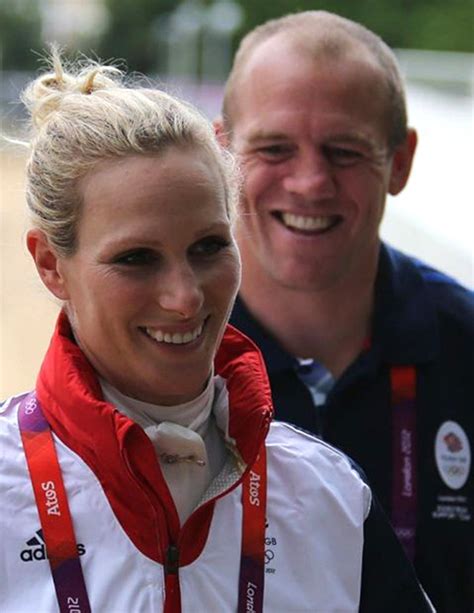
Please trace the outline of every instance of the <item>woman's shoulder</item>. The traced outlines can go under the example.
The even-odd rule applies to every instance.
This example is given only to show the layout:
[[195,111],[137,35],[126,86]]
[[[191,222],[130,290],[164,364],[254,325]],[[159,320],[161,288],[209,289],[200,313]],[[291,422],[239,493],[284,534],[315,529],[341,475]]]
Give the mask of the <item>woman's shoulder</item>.
[[362,496],[366,502],[366,511],[370,508],[371,496],[371,491],[366,478],[362,470],[353,460],[340,450],[311,433],[284,422],[273,421],[266,441],[267,453],[276,466],[285,466],[285,470],[294,474],[295,478],[303,479],[305,483],[312,482],[316,488],[324,485],[332,490],[347,490]]
[[25,393],[10,397],[4,401],[0,402],[0,459],[2,464],[6,461],[12,461],[16,455],[12,453],[14,449],[17,450],[21,445],[21,441],[18,423],[18,410],[22,400],[28,395]]
[[354,464],[347,455],[315,434],[289,423],[281,421],[272,421],[267,441],[267,446],[273,446],[282,447],[289,453],[294,453],[299,457],[309,455],[309,456],[316,455],[329,458],[334,461],[340,461],[349,466]]
[[25,492],[29,491],[28,485],[29,477],[18,422],[18,410],[22,400],[26,397],[26,393],[9,398],[0,404],[0,470],[2,477],[0,484],[0,497],[2,501],[2,507],[0,511],[0,529],[9,514],[13,517],[20,507],[19,501],[25,502],[28,498]]
[[26,397],[29,393],[27,392],[12,396],[3,401],[0,401],[0,430],[3,431],[8,428],[15,424],[17,429],[17,416],[19,407],[21,403]]

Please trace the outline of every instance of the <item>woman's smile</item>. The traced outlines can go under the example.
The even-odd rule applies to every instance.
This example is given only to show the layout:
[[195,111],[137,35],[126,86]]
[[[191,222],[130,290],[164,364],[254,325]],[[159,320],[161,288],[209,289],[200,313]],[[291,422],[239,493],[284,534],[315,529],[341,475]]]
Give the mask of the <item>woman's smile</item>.
[[173,331],[168,326],[166,330],[155,327],[147,327],[143,329],[146,335],[158,343],[177,345],[188,345],[201,337],[205,324],[207,320],[203,320],[202,322],[193,328],[187,331]]
[[99,375],[124,394],[155,404],[167,404],[169,399],[181,403],[199,395],[211,371],[215,353],[222,337],[240,280],[240,260],[231,230],[222,181],[205,154],[195,150],[171,149],[157,156],[133,156],[101,163],[82,180],[83,216],[78,228],[78,249],[71,257],[60,261],[67,312],[79,344]]

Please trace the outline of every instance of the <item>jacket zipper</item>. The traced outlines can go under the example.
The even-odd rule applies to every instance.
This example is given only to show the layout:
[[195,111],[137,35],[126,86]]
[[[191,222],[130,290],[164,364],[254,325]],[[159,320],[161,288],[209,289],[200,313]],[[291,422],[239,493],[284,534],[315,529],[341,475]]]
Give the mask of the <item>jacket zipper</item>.
[[176,545],[170,544],[168,547],[166,554],[165,571],[166,575],[170,574],[177,575],[179,568],[179,550]]
[[[181,601],[179,585],[179,565],[180,551],[178,546],[174,544],[169,544],[165,554],[164,562],[165,584],[165,600],[164,613],[179,613],[181,610]],[[125,448],[123,454],[128,469],[149,501],[153,509],[157,527],[158,527],[158,516],[152,500],[149,494],[146,490],[136,478],[133,470],[130,464]],[[238,481],[214,498],[204,503],[203,507],[207,506],[221,498],[239,486],[242,482],[243,474]],[[267,426],[271,419],[271,412],[266,412],[263,419],[263,423]],[[157,529],[157,538],[158,546],[161,550],[160,543],[161,540],[159,530]],[[178,537],[178,542],[180,539],[183,526],[182,525]]]
[[[163,564],[165,579],[165,588],[164,613],[181,613],[181,601],[179,585],[179,548],[171,543],[165,553]],[[158,515],[150,495],[137,478],[130,464],[126,448],[123,454],[127,468],[134,479],[149,501],[155,518],[156,533],[158,549],[163,551],[161,544],[162,540],[160,535]]]

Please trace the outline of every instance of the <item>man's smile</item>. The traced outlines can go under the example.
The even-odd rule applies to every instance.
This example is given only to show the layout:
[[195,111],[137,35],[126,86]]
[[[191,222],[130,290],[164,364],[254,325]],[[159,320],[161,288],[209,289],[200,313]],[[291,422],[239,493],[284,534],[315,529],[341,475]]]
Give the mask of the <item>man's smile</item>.
[[308,233],[321,233],[333,228],[342,221],[342,217],[339,215],[304,215],[285,212],[274,212],[273,216],[277,219],[287,228],[293,231]]

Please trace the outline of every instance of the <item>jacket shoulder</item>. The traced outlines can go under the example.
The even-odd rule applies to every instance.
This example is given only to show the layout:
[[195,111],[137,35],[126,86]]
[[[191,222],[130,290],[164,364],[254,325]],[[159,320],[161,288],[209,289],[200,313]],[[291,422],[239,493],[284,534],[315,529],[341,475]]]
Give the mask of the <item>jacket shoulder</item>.
[[0,453],[5,449],[5,445],[8,445],[8,439],[13,432],[19,433],[18,420],[18,410],[22,400],[27,396],[27,392],[19,395],[13,396],[0,403],[0,438],[5,437],[5,441],[2,440],[2,444],[0,448]]
[[461,284],[451,277],[437,270],[432,268],[423,262],[416,260],[412,260],[422,278],[436,305],[439,310],[456,316],[467,323],[472,324],[474,319],[474,292]]
[[293,471],[295,478],[301,479],[303,483],[308,483],[307,479],[330,490],[346,493],[351,496],[355,495],[362,497],[365,516],[370,509],[372,498],[372,493],[364,473],[354,461],[341,451],[314,435],[288,423],[277,421],[273,421],[266,441],[267,449],[279,463],[283,460],[287,472]]
[[462,285],[452,277],[434,268],[422,261],[385,245],[385,249],[391,261],[393,273],[403,292],[406,284],[410,286],[407,291],[411,289],[413,279],[417,277],[420,283],[419,290],[432,305],[440,322],[456,327],[469,336],[474,338],[474,291]]

